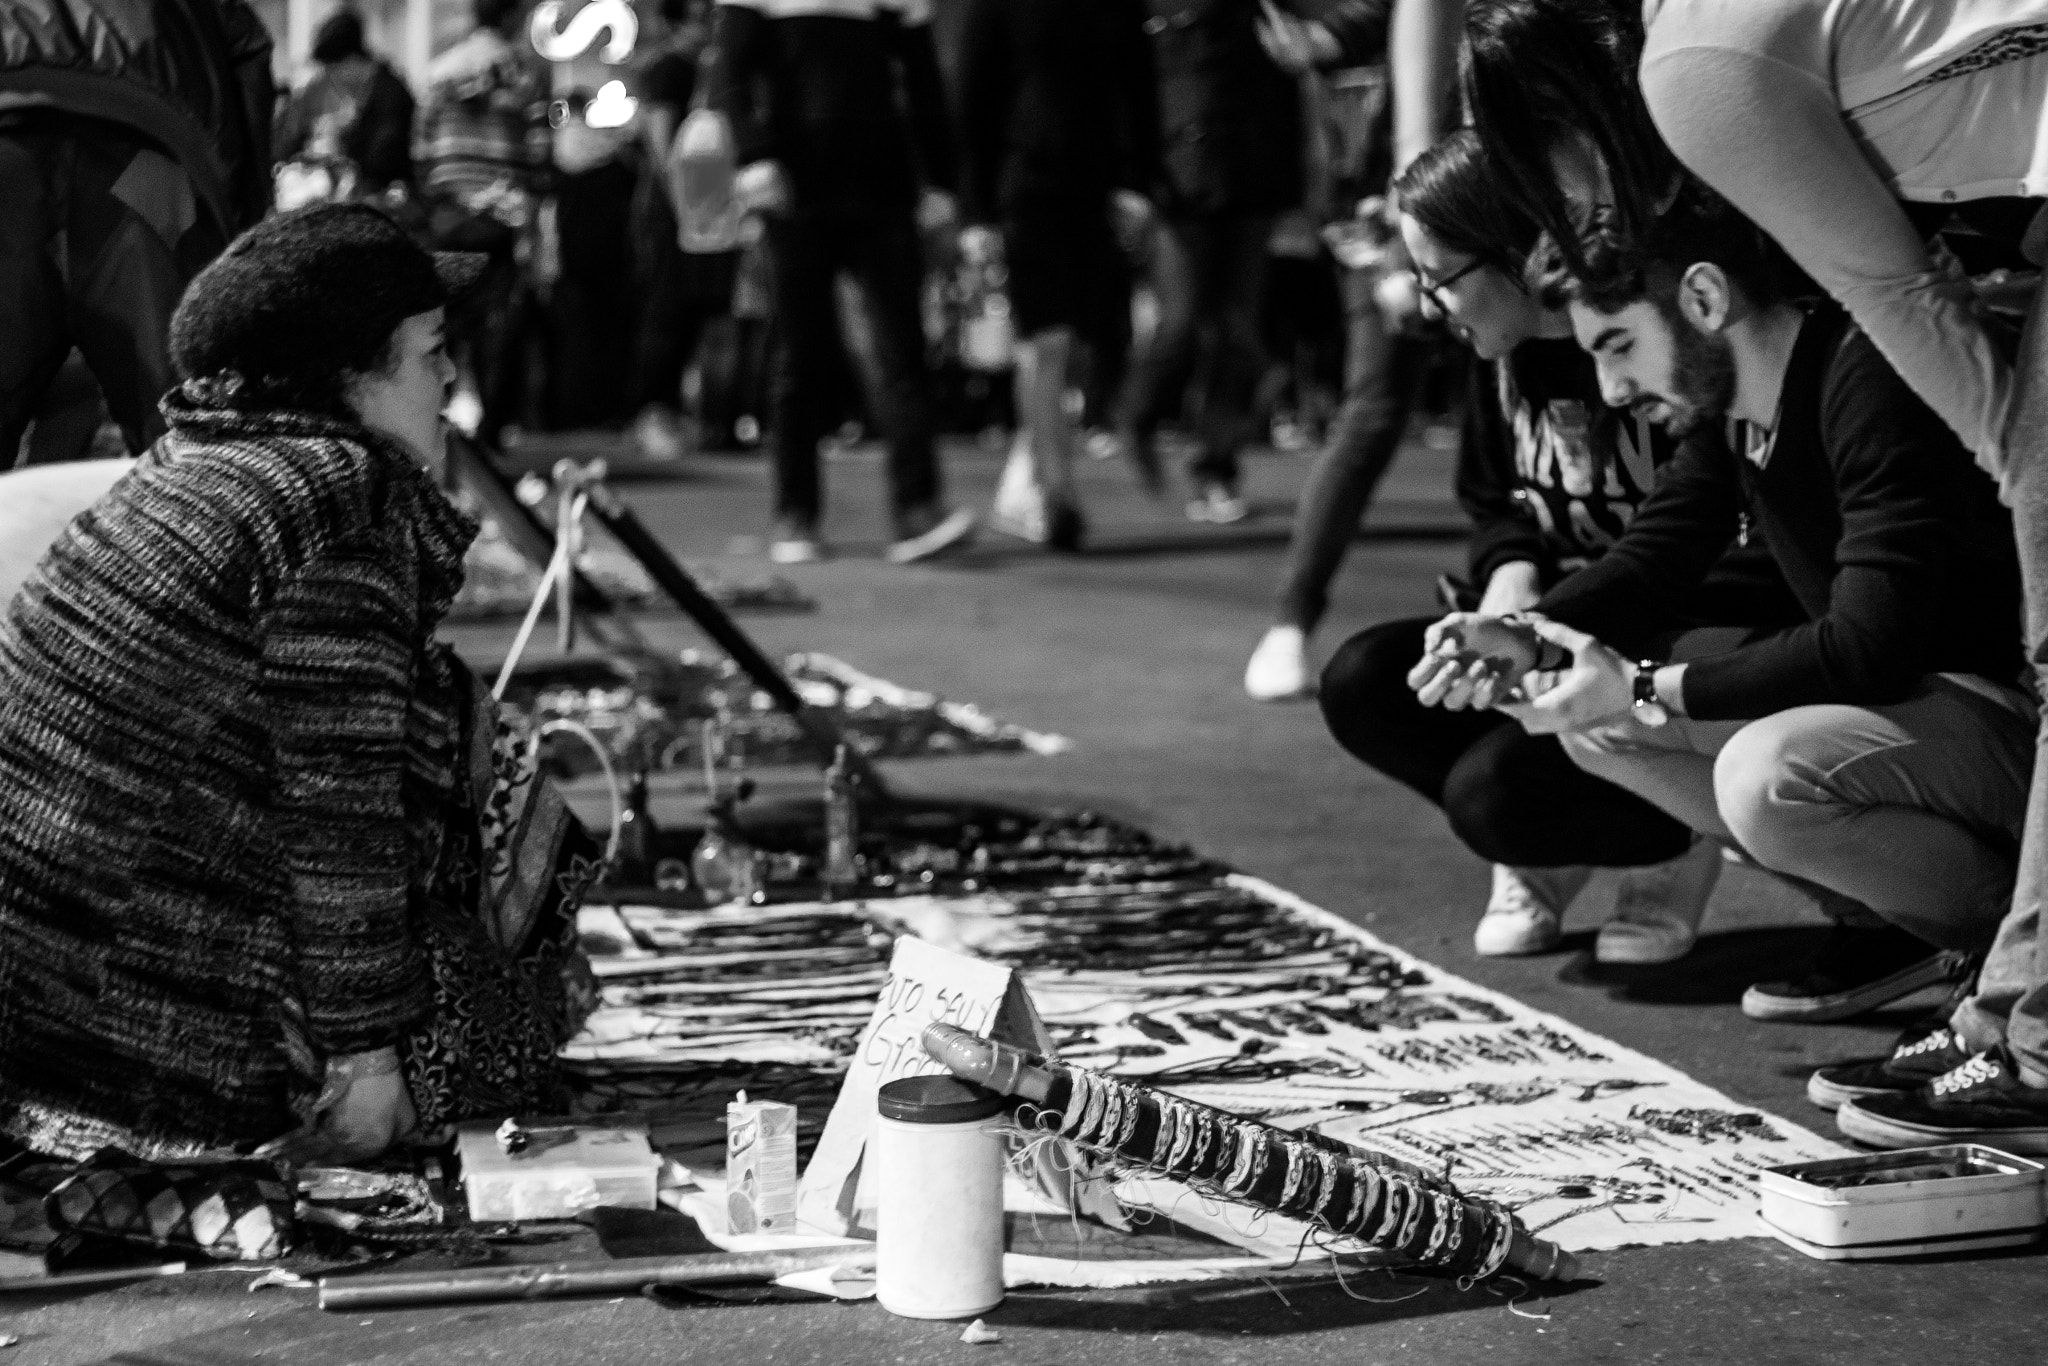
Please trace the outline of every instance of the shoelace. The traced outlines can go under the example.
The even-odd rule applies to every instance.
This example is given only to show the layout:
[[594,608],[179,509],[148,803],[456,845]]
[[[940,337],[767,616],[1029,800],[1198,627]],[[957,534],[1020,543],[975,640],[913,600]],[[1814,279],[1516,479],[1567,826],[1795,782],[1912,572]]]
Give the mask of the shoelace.
[[1995,1079],[1999,1074],[1998,1066],[1986,1055],[1978,1054],[1948,1073],[1936,1079],[1932,1084],[1934,1094],[1938,1096],[1950,1095],[1980,1083]]
[[1918,1040],[1898,1046],[1893,1056],[1895,1060],[1903,1060],[1924,1054],[1946,1050],[1959,1041],[1951,1029],[1943,1028]]

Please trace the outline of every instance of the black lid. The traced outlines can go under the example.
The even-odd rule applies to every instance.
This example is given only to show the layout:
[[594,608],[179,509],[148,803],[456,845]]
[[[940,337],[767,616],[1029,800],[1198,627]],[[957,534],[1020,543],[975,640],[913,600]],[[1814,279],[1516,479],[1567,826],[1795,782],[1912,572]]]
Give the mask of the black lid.
[[900,1079],[883,1084],[879,1092],[879,1113],[885,1118],[908,1123],[941,1124],[966,1122],[988,1118],[1001,1113],[1013,1103],[1012,1098],[949,1075],[927,1075]]

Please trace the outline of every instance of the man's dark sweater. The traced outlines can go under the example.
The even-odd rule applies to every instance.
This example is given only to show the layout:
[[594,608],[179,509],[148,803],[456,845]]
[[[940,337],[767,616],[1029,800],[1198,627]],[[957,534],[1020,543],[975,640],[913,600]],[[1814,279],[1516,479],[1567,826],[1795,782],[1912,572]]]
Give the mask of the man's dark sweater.
[[788,174],[796,212],[905,210],[915,202],[920,185],[950,191],[956,187],[956,156],[952,123],[932,41],[930,0],[719,0],[715,13],[708,102],[732,121],[740,163],[776,160]]
[[1705,720],[1747,720],[1810,704],[1883,705],[1910,697],[1929,673],[1968,673],[2012,685],[2021,674],[2020,586],[2011,520],[1963,447],[1835,305],[1814,307],[1799,335],[1785,375],[1774,443],[1762,468],[1718,442],[1690,440],[1665,470],[1623,537],[1597,564],[1563,581],[1536,609],[1621,648],[1655,633],[1670,616],[1669,602],[1699,582],[1734,534],[1762,536],[1809,621],[1686,667],[1683,702],[1688,715]]

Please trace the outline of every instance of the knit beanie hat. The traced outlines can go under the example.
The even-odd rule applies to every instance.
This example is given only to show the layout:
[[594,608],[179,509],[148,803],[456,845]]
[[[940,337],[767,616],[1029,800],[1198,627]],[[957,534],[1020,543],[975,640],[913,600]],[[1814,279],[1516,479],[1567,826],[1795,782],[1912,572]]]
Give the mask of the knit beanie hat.
[[242,234],[192,280],[172,318],[169,339],[172,360],[183,378],[198,379],[229,372],[255,383],[333,376],[373,365],[402,320],[443,305],[472,286],[482,274],[489,258],[479,253],[427,253],[386,214],[367,204],[322,204],[270,217]]

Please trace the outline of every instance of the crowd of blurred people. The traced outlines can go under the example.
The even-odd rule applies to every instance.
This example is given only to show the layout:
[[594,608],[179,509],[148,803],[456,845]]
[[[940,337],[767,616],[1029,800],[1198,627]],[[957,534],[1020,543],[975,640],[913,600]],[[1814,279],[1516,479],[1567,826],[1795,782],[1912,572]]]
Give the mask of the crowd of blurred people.
[[[218,187],[179,263],[156,266],[153,314],[127,285],[110,321],[138,338],[156,336],[191,271],[268,207],[334,200],[378,203],[429,246],[487,252],[493,271],[449,323],[461,378],[455,416],[487,445],[531,429],[623,427],[647,458],[765,443],[777,472],[772,557],[795,564],[823,556],[818,443],[854,426],[885,438],[901,558],[948,549],[973,532],[973,514],[947,503],[935,438],[945,431],[1020,432],[989,520],[997,530],[1065,550],[1086,536],[1072,468],[1078,451],[1125,452],[1144,487],[1165,494],[1161,425],[1177,423],[1194,449],[1184,472],[1188,516],[1221,524],[1245,518],[1238,452],[1275,432],[1291,446],[1319,445],[1342,388],[1355,393],[1333,420],[1371,453],[1353,461],[1287,601],[1309,627],[1327,564],[1403,432],[1408,390],[1373,348],[1395,351],[1365,275],[1346,286],[1324,243],[1326,227],[1372,249],[1387,221],[1353,212],[1392,172],[1388,0],[1160,4],[899,0],[790,6],[766,0],[669,0],[637,11],[637,41],[615,70],[556,69],[529,42],[531,7],[518,0],[474,0],[469,31],[433,58],[418,91],[368,41],[364,16],[344,5],[320,20],[302,72],[273,89],[270,43],[242,4],[109,0],[126,39],[94,49],[102,102],[164,77],[152,54],[177,46],[191,85],[158,92],[185,136],[162,169],[198,185],[238,177],[232,205]],[[161,431],[153,403],[171,378],[159,343],[127,359],[51,301],[34,308],[49,336],[6,357],[10,451],[34,423],[32,460],[65,454],[63,362],[89,369],[134,450]],[[107,135],[105,181],[119,176],[118,129],[137,136],[150,120],[83,99],[22,98],[10,124],[62,123]],[[739,213],[723,232],[696,231],[682,202],[723,159]],[[11,56],[11,79],[27,83],[73,59],[57,49]],[[220,72],[239,72],[233,106],[219,98]],[[125,244],[122,270],[150,270]]]

